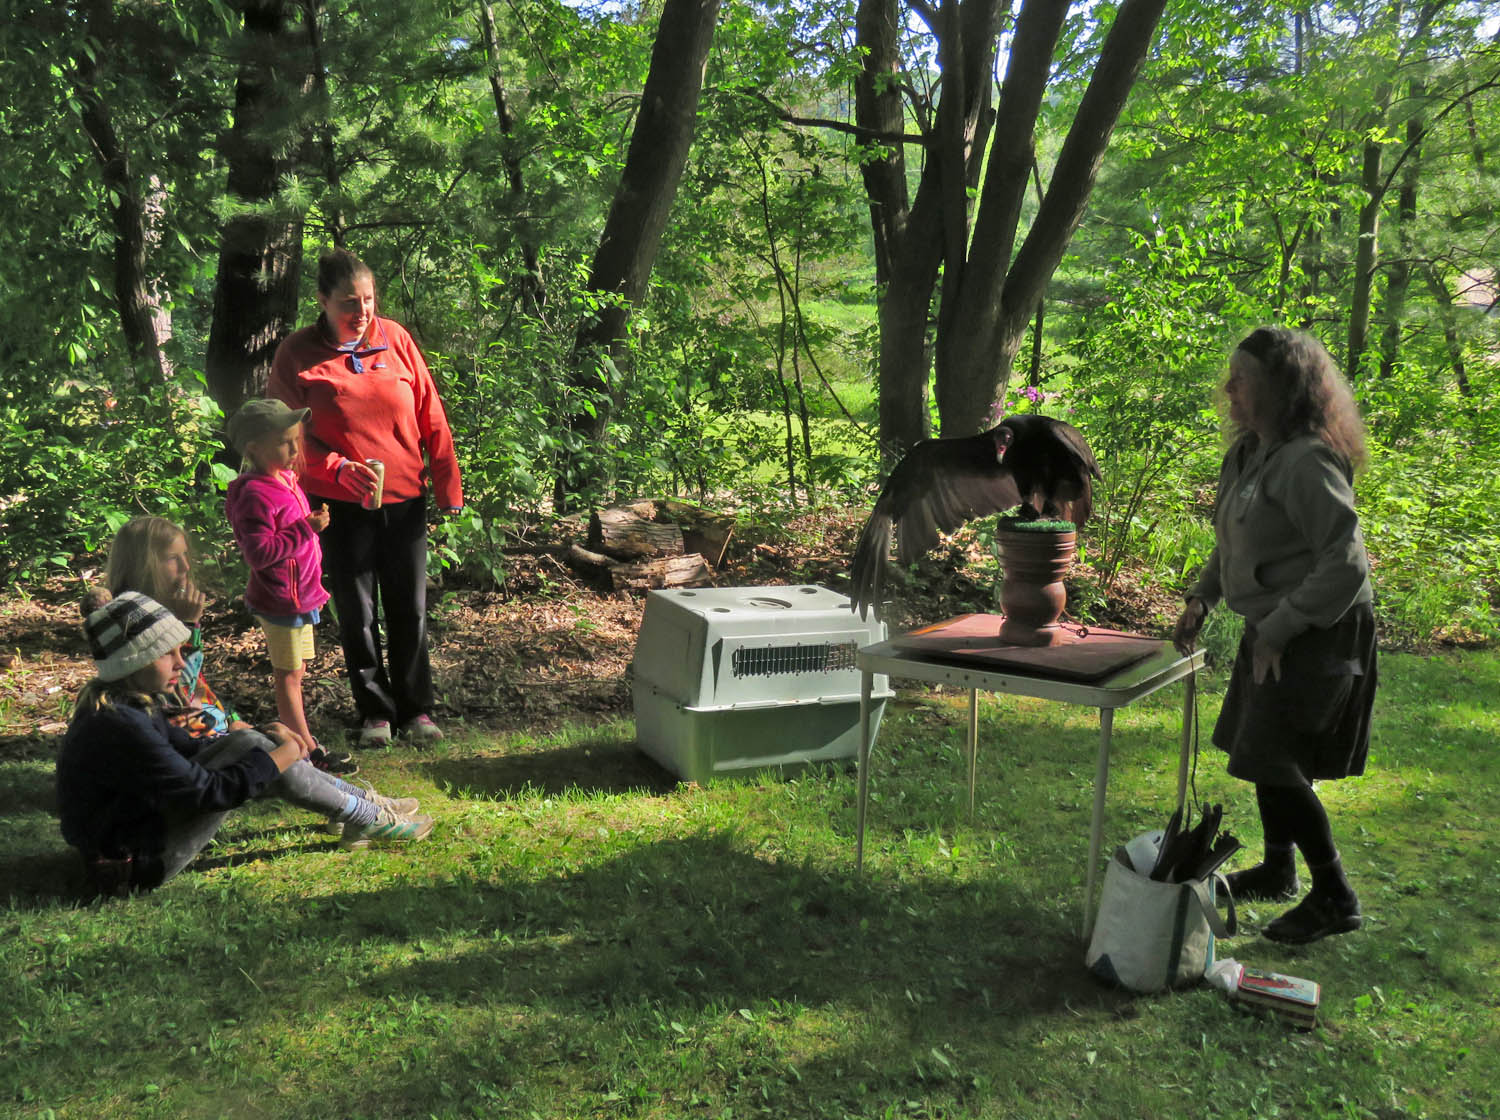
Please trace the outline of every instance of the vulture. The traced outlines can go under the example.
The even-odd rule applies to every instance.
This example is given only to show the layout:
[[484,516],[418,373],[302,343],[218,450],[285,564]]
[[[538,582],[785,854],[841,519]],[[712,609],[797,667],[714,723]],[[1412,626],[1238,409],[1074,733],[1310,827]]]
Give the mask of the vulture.
[[862,619],[871,607],[879,619],[892,534],[895,529],[899,561],[905,566],[937,546],[939,532],[948,533],[970,520],[1019,506],[1021,519],[1068,519],[1081,529],[1092,511],[1092,480],[1101,476],[1093,454],[1082,434],[1068,423],[1038,414],[1014,414],[990,430],[975,436],[924,440],[914,445],[891,473],[858,540],[852,564],[852,607]]

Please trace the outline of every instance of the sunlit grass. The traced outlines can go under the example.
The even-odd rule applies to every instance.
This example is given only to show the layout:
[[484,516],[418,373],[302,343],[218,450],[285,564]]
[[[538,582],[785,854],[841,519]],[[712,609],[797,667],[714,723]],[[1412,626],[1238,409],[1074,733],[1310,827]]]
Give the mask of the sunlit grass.
[[[1210,989],[1138,998],[1101,989],[1084,975],[1077,932],[1097,736],[1096,713],[1032,700],[983,698],[977,810],[968,815],[962,694],[906,692],[888,709],[873,763],[865,875],[853,874],[854,774],[838,768],[787,779],[679,787],[635,750],[629,720],[542,737],[462,733],[429,752],[367,752],[364,773],[380,787],[420,796],[440,822],[430,841],[404,849],[345,854],[298,813],[267,804],[234,815],[218,846],[164,890],[125,902],[81,903],[50,812],[50,763],[40,760],[0,765],[7,839],[0,880],[0,1101],[20,1116],[529,1116],[1020,1117],[1217,1115],[1475,1117],[1494,1114],[1500,1062],[1494,985],[1500,839],[1486,796],[1500,787],[1495,703],[1500,657],[1472,654],[1439,658],[1385,656],[1370,774],[1320,787],[1370,922],[1364,932],[1293,951],[1253,934],[1278,907],[1242,907],[1247,932],[1219,951],[1323,983],[1322,1026],[1308,1036],[1238,1013]],[[1106,835],[1111,843],[1165,822],[1175,788],[1181,693],[1169,688],[1117,714]],[[1254,799],[1206,742],[1224,682],[1211,676],[1200,691],[1204,747],[1196,778],[1199,797],[1226,804],[1228,826],[1256,849]]]

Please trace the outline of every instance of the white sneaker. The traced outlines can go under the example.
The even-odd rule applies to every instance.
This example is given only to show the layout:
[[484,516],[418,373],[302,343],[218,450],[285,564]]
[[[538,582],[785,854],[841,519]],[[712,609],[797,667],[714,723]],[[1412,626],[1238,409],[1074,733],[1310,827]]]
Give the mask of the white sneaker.
[[364,721],[359,736],[359,746],[364,747],[383,747],[390,743],[392,736],[391,724],[388,720],[380,719],[369,719]]
[[404,724],[401,730],[404,738],[416,744],[428,744],[442,740],[445,736],[440,728],[426,713],[415,717]]

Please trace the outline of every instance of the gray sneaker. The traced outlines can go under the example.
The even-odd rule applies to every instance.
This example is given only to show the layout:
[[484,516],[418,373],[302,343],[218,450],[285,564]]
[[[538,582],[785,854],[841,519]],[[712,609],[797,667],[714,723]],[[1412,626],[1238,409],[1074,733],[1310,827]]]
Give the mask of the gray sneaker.
[[374,842],[380,844],[413,842],[424,838],[432,831],[433,819],[424,815],[400,816],[381,806],[374,821],[366,825],[345,824],[340,845],[348,850],[364,849]]

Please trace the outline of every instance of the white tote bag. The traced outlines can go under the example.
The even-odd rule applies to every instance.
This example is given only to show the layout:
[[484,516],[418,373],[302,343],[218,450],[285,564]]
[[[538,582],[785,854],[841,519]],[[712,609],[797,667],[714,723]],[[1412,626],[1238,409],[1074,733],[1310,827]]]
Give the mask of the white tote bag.
[[1214,959],[1214,938],[1234,936],[1238,916],[1225,878],[1216,872],[1212,879],[1228,904],[1227,924],[1217,911],[1209,880],[1173,883],[1155,881],[1133,870],[1122,847],[1108,865],[1094,931],[1085,958],[1086,966],[1098,979],[1143,993],[1198,983]]

